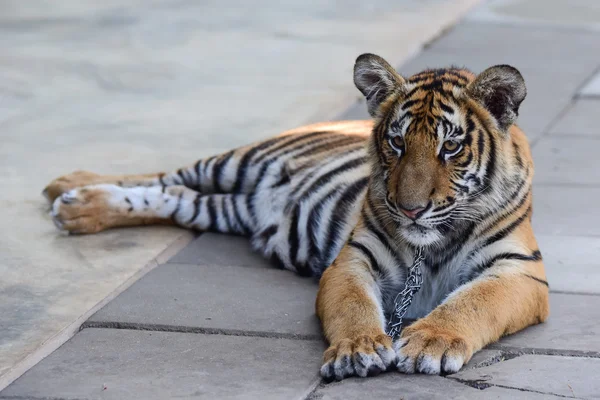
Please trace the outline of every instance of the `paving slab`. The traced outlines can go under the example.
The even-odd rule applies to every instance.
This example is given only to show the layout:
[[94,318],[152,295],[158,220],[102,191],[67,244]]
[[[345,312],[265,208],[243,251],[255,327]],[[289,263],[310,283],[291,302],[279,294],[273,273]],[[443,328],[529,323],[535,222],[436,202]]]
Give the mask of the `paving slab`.
[[219,399],[290,399],[301,396],[315,381],[321,360],[322,344],[317,341],[291,340],[271,338],[137,331],[106,329],[85,329],[0,393],[0,398],[14,396],[49,398],[126,399],[165,399],[170,398]]
[[593,139],[566,137],[559,138],[553,137],[543,137],[532,150],[535,166],[534,184],[547,184],[558,185],[562,184],[573,185],[585,185],[600,186],[600,160],[597,156],[598,141]]
[[172,263],[193,264],[223,266],[252,266],[262,268],[270,264],[266,259],[252,249],[248,238],[244,237],[218,234],[214,233],[203,233],[185,248],[168,261]]
[[363,379],[355,378],[347,379],[340,383],[332,383],[324,385],[318,388],[310,400],[343,400],[386,399],[425,400],[434,399],[462,399],[466,400],[477,399],[537,399],[541,400],[549,397],[541,394],[495,387],[484,390],[480,390],[458,382],[454,380],[437,376],[413,375],[406,375],[394,372],[390,372],[374,378]]
[[571,187],[538,185],[533,185],[534,211],[532,220],[534,231],[540,235],[575,236],[589,236],[600,237],[600,213],[592,211],[597,209],[600,196],[600,188],[592,187]]
[[598,129],[598,124],[597,117],[600,113],[600,98],[596,99],[577,98],[568,109],[552,127],[549,132],[552,136],[569,138],[573,136],[584,136],[596,138],[600,138],[600,129]]
[[529,327],[522,331],[504,338],[490,347],[497,349],[510,349],[523,352],[552,353],[567,355],[587,355],[600,357],[600,296],[594,295],[581,295],[557,293],[550,293],[550,316],[545,323]]
[[555,236],[537,233],[536,237],[543,256],[548,282],[552,291],[562,291],[600,294],[600,250],[600,237],[568,236]]
[[90,323],[102,322],[139,324],[148,327],[165,326],[207,329],[219,331],[245,331],[269,333],[276,336],[321,338],[319,322],[315,314],[315,302],[318,285],[311,279],[298,277],[291,272],[267,267],[261,268],[246,268],[234,266],[224,266],[176,264],[166,264],[156,268],[89,319]]
[[600,398],[600,380],[596,379],[600,373],[600,359],[589,358],[539,355],[525,355],[486,367],[464,371],[450,376],[451,379],[457,379],[478,384],[486,384],[538,392],[542,394],[552,394],[566,397],[587,398]]

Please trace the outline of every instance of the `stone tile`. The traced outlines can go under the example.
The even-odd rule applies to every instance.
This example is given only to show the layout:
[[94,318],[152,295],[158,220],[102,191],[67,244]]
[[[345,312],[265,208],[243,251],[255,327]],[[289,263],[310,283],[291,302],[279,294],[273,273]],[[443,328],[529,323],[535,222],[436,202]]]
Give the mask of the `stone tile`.
[[596,379],[600,370],[600,359],[538,355],[525,355],[507,361],[482,368],[463,371],[451,376],[452,379],[475,382],[481,384],[488,384],[514,388],[521,390],[528,390],[546,394],[551,394],[568,397],[587,398],[600,398],[600,380]]
[[596,237],[568,236],[555,236],[540,234],[536,237],[543,256],[547,277],[551,290],[600,294],[600,257],[600,238]]
[[600,97],[600,72],[595,73],[589,81],[583,86],[579,92],[580,95],[583,96]]
[[600,174],[596,173],[600,170],[600,160],[597,156],[599,142],[593,139],[577,138],[553,138],[545,137],[537,142],[532,151],[535,167],[534,184],[550,184],[554,185],[561,184],[600,185]]
[[570,351],[574,354],[588,353],[596,356],[600,356],[600,296],[592,295],[582,295],[555,293],[550,293],[550,316],[545,323],[533,326],[515,334],[504,338],[492,347],[499,349],[506,348],[521,349],[526,351],[541,350],[551,350],[560,351],[568,355]]
[[557,122],[550,128],[550,134],[553,136],[569,137],[577,135],[583,135],[598,138],[600,137],[600,129],[598,129],[598,124],[597,117],[600,113],[600,98],[596,99],[578,98]]
[[101,329],[85,329],[0,393],[0,397],[16,396],[45,398],[140,399],[192,398],[205,399],[234,399],[247,398],[278,399],[299,397],[315,381],[321,360],[322,345],[319,341],[292,340],[269,338]]
[[536,234],[568,236],[600,236],[600,213],[592,212],[598,208],[598,198],[600,198],[600,188],[584,187],[570,187],[534,185],[533,191],[534,199],[533,227]]
[[217,330],[256,331],[292,336],[304,335],[320,339],[320,329],[314,306],[318,285],[314,280],[297,276],[289,271],[267,268],[242,268],[234,266],[201,266],[181,264],[166,264],[156,268],[89,319],[93,322],[104,321],[153,325],[169,325]]
[[256,252],[252,250],[248,238],[237,236],[226,235],[213,233],[203,233],[196,239],[167,262],[174,263],[223,266],[247,266],[262,267],[272,265],[266,259]]
[[353,378],[324,385],[318,389],[312,398],[320,400],[352,400],[375,399],[407,399],[411,400],[458,399],[464,400],[479,399],[543,399],[549,397],[533,393],[500,388],[490,388],[483,391],[458,382],[454,380],[437,376],[415,375],[405,375],[394,372],[390,372],[374,378],[363,379]]

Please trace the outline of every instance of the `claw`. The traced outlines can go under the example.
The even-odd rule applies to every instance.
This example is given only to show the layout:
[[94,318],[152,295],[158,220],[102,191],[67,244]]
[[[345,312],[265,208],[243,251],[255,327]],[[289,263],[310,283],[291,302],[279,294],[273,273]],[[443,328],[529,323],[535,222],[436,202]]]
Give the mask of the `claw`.
[[63,230],[63,223],[55,217],[53,216],[52,220],[55,225],[59,230]]
[[77,199],[75,194],[71,191],[69,192],[63,193],[61,196],[61,201],[66,204],[69,204],[73,202]]

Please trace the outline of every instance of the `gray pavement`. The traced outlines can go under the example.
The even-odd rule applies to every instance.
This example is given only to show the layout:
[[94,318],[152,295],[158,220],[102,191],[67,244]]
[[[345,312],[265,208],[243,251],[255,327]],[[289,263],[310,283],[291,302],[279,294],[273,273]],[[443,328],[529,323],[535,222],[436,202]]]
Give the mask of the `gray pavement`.
[[[272,399],[363,399],[367,398],[440,399],[507,399],[600,398],[600,213],[597,206],[600,189],[595,143],[599,143],[596,118],[600,111],[600,74],[600,11],[596,1],[499,0],[486,2],[471,12],[468,17],[398,69],[407,75],[428,66],[464,65],[477,72],[493,64],[510,63],[522,71],[530,92],[522,107],[520,121],[532,143],[536,172],[534,183],[534,225],[545,262],[551,289],[551,316],[547,322],[501,340],[479,354],[459,373],[445,377],[415,376],[387,373],[375,378],[350,380],[329,384],[321,383],[317,375],[324,345],[313,310],[317,282],[275,269],[251,252],[243,239],[204,233],[170,259],[164,261],[86,321],[79,333],[0,393],[0,399],[128,399],[133,398]],[[343,113],[339,118],[366,118],[365,106],[359,102]]]

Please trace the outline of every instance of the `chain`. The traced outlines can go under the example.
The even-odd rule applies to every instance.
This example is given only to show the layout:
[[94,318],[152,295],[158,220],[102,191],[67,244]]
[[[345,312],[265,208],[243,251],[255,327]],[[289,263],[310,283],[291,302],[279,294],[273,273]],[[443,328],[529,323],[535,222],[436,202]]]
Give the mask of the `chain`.
[[402,291],[397,294],[394,300],[394,311],[389,320],[388,325],[388,331],[387,333],[394,341],[401,332],[403,319],[409,307],[413,300],[414,296],[419,290],[423,282],[423,278],[420,268],[421,264],[424,259],[422,247],[418,247],[416,251],[415,258],[412,265],[409,269],[404,288]]

